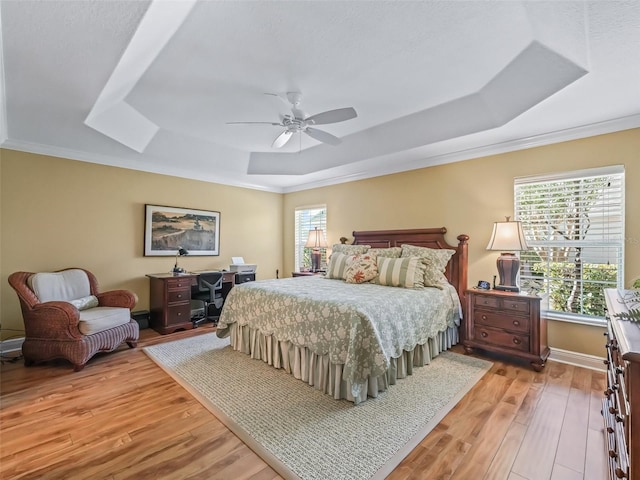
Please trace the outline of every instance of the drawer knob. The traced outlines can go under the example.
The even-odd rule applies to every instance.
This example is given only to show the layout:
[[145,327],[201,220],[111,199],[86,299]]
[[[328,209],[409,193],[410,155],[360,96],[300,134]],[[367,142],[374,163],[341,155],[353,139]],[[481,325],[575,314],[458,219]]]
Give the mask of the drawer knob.
[[514,309],[517,309],[518,307],[518,305],[517,304],[513,304],[510,306]]
[[182,314],[183,313],[179,312],[178,311],[177,316],[181,316]]
[[517,320],[514,320],[513,323],[514,326],[519,326],[520,324],[521,323]]
[[177,297],[178,298],[182,298],[182,294],[178,294]]
[[487,300],[484,300],[483,302],[486,306],[489,302]]
[[616,431],[611,427],[607,427],[607,432],[610,434],[612,434]]
[[620,375],[624,373],[624,369],[621,367],[616,367],[616,369],[615,370],[618,375]]
[[627,478],[627,474],[621,468],[617,467],[615,470],[616,477],[620,479],[625,478]]
[[609,450],[608,453],[611,458],[615,458],[617,457],[617,453],[613,450]]
[[517,345],[521,344],[522,343],[520,339],[516,337],[513,338],[513,343]]
[[482,320],[486,320],[485,321],[487,320],[487,316],[485,315],[483,315],[481,316]]
[[618,413],[618,410],[614,407],[612,406],[608,408],[609,412],[609,413],[614,414],[614,415]]
[[481,336],[484,338],[488,337],[488,333],[483,331],[482,333],[481,331]]

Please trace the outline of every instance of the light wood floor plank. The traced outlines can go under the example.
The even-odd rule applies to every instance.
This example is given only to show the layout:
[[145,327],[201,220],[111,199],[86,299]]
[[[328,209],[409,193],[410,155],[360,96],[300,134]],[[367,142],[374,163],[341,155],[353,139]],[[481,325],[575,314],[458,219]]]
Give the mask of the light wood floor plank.
[[[96,355],[81,372],[74,372],[67,362],[59,361],[27,368],[19,363],[2,365],[0,381],[0,479],[103,479],[108,480],[149,478],[166,480],[183,478],[202,479],[276,480],[281,477],[216,419],[213,415],[146,356],[142,350],[123,346],[113,353]],[[542,372],[535,372],[526,365],[503,358],[487,356],[494,364],[490,370],[443,420],[403,461],[389,476],[389,480],[469,478],[483,478],[487,480],[551,480],[566,479],[583,457],[584,480],[603,480],[606,464],[599,403],[604,389],[604,374],[550,361]],[[142,331],[140,347],[213,332],[211,325],[193,330],[162,336],[148,329]],[[552,471],[555,456],[574,459],[556,464]],[[542,466],[546,472],[542,475],[528,474]],[[462,353],[460,346],[453,350]]]

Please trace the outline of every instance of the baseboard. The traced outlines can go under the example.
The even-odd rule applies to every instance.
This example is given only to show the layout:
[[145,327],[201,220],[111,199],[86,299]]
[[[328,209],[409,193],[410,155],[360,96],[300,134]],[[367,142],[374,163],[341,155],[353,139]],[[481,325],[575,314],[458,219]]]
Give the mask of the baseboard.
[[554,361],[599,371],[606,371],[604,363],[605,358],[581,353],[554,348],[551,348],[549,359]]
[[25,339],[23,336],[19,338],[15,338],[6,340],[0,342],[0,354],[4,354],[16,352],[20,352],[23,343]]

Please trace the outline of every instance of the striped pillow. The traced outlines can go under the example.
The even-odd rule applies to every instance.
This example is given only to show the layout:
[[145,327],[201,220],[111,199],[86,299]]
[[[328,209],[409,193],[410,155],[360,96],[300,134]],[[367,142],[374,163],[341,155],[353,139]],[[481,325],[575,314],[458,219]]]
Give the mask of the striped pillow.
[[390,286],[408,288],[424,288],[424,276],[425,266],[420,258],[414,257],[397,258],[377,257],[378,276],[372,283]]
[[325,278],[338,279],[345,280],[345,273],[346,269],[353,257],[353,255],[347,255],[340,253],[333,253],[330,258],[326,273],[325,274]]

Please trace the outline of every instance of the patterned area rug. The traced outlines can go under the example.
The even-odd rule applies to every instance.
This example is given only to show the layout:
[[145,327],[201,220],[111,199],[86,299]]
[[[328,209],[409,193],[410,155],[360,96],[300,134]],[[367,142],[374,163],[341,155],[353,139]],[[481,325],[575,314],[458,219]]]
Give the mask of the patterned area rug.
[[413,375],[401,380],[387,391],[356,406],[346,401],[337,401],[281,370],[274,369],[263,362],[231,349],[227,339],[220,339],[213,333],[177,341],[146,347],[145,352],[180,384],[189,391],[284,478],[311,480],[341,479],[350,480],[380,479],[388,475],[413,448],[424,438],[491,366],[490,362],[450,352],[441,353],[428,366],[414,369]]

